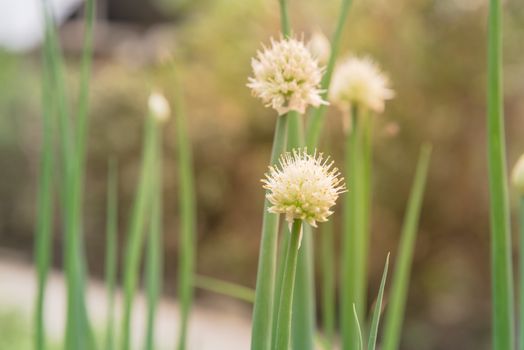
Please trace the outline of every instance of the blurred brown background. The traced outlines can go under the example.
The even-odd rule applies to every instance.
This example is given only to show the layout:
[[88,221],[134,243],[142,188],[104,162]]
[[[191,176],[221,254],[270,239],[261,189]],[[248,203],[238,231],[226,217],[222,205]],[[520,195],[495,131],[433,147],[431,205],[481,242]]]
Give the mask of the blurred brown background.
[[[412,274],[402,349],[489,349],[490,339],[489,231],[485,127],[486,35],[487,0],[377,0],[353,2],[344,36],[344,52],[372,55],[389,75],[397,96],[377,118],[375,134],[373,219],[370,270],[370,295],[375,295],[386,254],[391,251],[394,259],[400,229],[419,148],[424,141],[432,142],[434,150]],[[136,181],[147,95],[153,87],[160,87],[168,97],[174,88],[172,68],[158,64],[158,57],[168,50],[176,57],[186,100],[194,152],[198,206],[198,272],[254,287],[261,223],[263,195],[259,180],[266,171],[276,115],[252,97],[245,85],[250,74],[250,58],[270,36],[278,36],[279,17],[277,0],[249,0],[141,1],[107,0],[100,2],[91,97],[88,166],[85,203],[85,230],[90,273],[97,278],[103,275],[106,173],[108,157],[116,157],[119,167],[120,240],[123,244]],[[31,261],[40,141],[40,54],[37,48],[24,53],[0,52],[0,248],[15,251]],[[524,149],[524,3],[515,0],[505,2],[504,40],[505,98],[509,166]],[[177,258],[176,173],[173,123],[165,127],[165,293],[174,294]],[[293,29],[307,37],[317,28],[330,35],[334,29],[339,0],[290,1]],[[68,81],[73,95],[77,82],[82,29],[80,11],[74,12],[60,30],[68,60]],[[341,116],[334,108],[327,114],[325,133],[331,141],[320,147],[332,149],[335,159],[341,160]],[[61,233],[55,232],[54,266],[61,267]]]

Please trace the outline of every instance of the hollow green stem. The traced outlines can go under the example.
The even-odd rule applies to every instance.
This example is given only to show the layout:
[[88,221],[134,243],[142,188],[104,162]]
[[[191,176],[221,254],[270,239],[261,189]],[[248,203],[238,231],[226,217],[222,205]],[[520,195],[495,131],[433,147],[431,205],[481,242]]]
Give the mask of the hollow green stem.
[[510,349],[515,347],[513,277],[511,258],[511,245],[508,196],[506,169],[505,138],[503,104],[502,79],[502,20],[500,0],[490,0],[488,24],[488,112],[487,116],[488,142],[488,157],[490,201],[491,243],[492,290],[493,318],[493,349]]
[[[268,212],[270,204],[266,198],[264,205],[261,242],[260,247],[253,315],[251,347],[252,350],[268,350],[271,345],[272,333],[271,335],[272,326],[271,328],[273,310],[275,277],[279,220],[279,216]],[[271,154],[270,165],[277,164],[278,158],[285,149],[287,129],[287,115],[278,116]]]
[[354,107],[352,111],[352,125],[346,137],[345,157],[346,180],[350,189],[344,200],[344,207],[342,247],[342,263],[341,272],[342,276],[341,297],[341,322],[342,344],[345,349],[356,349],[358,345],[357,341],[358,337],[356,321],[353,315],[353,303],[357,312],[359,319],[365,319],[365,301],[367,261],[367,249],[369,238],[369,233],[370,177],[370,147],[366,138],[369,116],[365,115],[361,109]]
[[300,220],[294,220],[293,224],[287,254],[286,252],[284,275],[281,293],[276,334],[276,345],[275,350],[289,350],[291,330],[292,318],[293,300],[297,262],[299,249],[302,221]]

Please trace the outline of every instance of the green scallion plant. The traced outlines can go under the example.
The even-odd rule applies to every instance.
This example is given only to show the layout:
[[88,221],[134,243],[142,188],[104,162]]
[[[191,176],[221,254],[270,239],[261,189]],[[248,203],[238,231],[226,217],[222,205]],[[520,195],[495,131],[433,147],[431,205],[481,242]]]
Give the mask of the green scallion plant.
[[330,208],[335,202],[341,192],[345,191],[345,187],[341,183],[342,179],[338,178],[339,174],[336,168],[332,168],[333,164],[323,160],[322,155],[316,153],[310,156],[305,149],[293,149],[292,153],[287,152],[281,156],[279,167],[269,167],[269,172],[263,181],[264,187],[268,191],[267,198],[273,206],[269,208],[270,212],[285,214],[288,224],[292,224],[285,258],[278,263],[284,264],[282,276],[278,311],[276,321],[274,344],[273,349],[288,349],[291,341],[292,317],[293,305],[295,282],[299,249],[303,234],[301,225],[303,220],[315,228],[317,221],[324,222],[331,213]]
[[63,73],[63,62],[55,26],[52,18],[50,4],[43,0],[44,20],[44,54],[46,58],[44,62],[44,80],[48,80],[46,87],[52,91],[48,97],[53,105],[53,111],[57,116],[58,144],[59,156],[55,157],[61,183],[60,201],[64,228],[64,254],[67,288],[67,307],[65,345],[67,348],[84,349],[92,349],[96,347],[94,337],[92,333],[85,304],[85,283],[86,265],[82,242],[82,212],[85,148],[85,135],[87,131],[88,98],[92,48],[92,44],[95,8],[93,0],[86,1],[86,31],[85,31],[79,101],[75,123],[71,121]]
[[348,349],[353,349],[357,347],[356,320],[353,314],[352,306],[354,303],[359,319],[366,320],[367,270],[368,249],[370,236],[370,224],[372,168],[372,133],[374,113],[380,113],[384,111],[385,101],[393,97],[393,92],[390,88],[388,79],[374,62],[368,58],[348,57],[338,65],[331,84],[330,99],[342,111],[346,128],[345,167],[352,191],[346,198],[344,211],[342,253],[341,317],[342,341],[343,346]]

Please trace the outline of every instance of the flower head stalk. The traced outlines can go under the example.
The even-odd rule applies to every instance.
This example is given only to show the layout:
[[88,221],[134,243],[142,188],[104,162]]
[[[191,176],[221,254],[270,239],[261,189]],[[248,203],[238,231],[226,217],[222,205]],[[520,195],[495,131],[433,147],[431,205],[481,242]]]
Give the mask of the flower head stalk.
[[250,77],[247,86],[252,89],[252,94],[261,99],[265,106],[274,108],[280,116],[290,111],[296,111],[303,114],[308,106],[316,107],[328,103],[322,99],[320,85],[324,69],[319,66],[317,61],[306,47],[303,41],[292,38],[283,38],[278,41],[271,39],[271,47],[265,47],[252,59],[253,77]]
[[344,111],[348,111],[353,105],[366,108],[375,112],[380,113],[384,112],[385,101],[394,98],[394,92],[390,87],[390,83],[387,77],[373,60],[367,57],[362,58],[354,57],[348,57],[336,66],[330,90],[330,101]]
[[297,219],[303,220],[312,226],[317,228],[317,222],[325,222],[332,213],[331,207],[335,205],[338,196],[347,190],[338,169],[333,166],[333,162],[328,158],[324,158],[321,153],[308,154],[306,148],[303,149],[295,149],[291,152],[287,152],[282,155],[279,162],[279,166],[270,166],[269,171],[263,180],[264,188],[269,191],[266,197],[272,205],[269,209],[270,213],[285,214],[285,219],[290,223]]

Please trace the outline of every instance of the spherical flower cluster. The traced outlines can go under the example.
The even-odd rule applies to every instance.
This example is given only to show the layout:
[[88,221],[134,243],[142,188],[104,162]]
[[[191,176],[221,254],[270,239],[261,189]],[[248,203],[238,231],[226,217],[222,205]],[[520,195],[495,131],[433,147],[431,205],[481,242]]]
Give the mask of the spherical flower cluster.
[[328,62],[331,52],[331,45],[329,40],[321,31],[317,30],[313,34],[307,45],[308,50],[309,50],[314,58],[318,60],[319,63],[324,64]]
[[150,95],[148,101],[148,107],[153,117],[160,122],[164,122],[169,118],[170,114],[170,107],[168,102],[164,95],[154,90]]
[[250,77],[247,86],[252,89],[252,94],[262,100],[266,107],[273,107],[280,116],[292,110],[303,114],[309,105],[317,107],[328,103],[320,97],[321,91],[319,87],[323,71],[306,47],[303,42],[292,38],[286,38],[279,41],[271,40],[271,47],[258,52],[257,57],[252,59],[253,77]]
[[366,108],[379,113],[383,112],[385,101],[394,97],[394,92],[389,85],[389,80],[381,71],[377,64],[373,62],[370,58],[365,58],[349,57],[336,67],[330,89],[330,101],[346,112],[353,105]]
[[520,195],[524,196],[524,153],[519,159],[513,169],[512,174],[512,183],[515,188],[516,188]]
[[268,190],[266,197],[272,205],[268,210],[273,213],[284,214],[287,221],[291,223],[296,219],[304,220],[315,228],[317,222],[325,222],[329,216],[333,213],[330,209],[335,203],[340,193],[345,193],[346,189],[338,169],[333,167],[333,162],[328,158],[324,159],[321,153],[308,154],[306,149],[295,149],[291,152],[286,152],[280,158],[278,167],[269,166],[269,171],[263,180],[264,188]]

